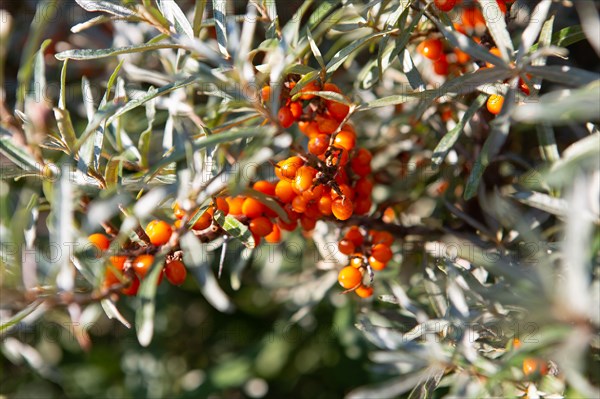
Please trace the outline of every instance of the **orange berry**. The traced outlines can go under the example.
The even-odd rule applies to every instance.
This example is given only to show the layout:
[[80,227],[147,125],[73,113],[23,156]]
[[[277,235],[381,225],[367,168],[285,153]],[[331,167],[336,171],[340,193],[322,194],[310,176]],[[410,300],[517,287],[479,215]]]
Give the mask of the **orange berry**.
[[323,215],[327,216],[332,214],[332,205],[333,201],[330,195],[330,193],[325,193],[319,198],[318,205],[318,209]]
[[347,173],[345,168],[337,169],[337,173],[335,177],[335,180],[338,185],[348,185],[350,181],[350,180]]
[[467,7],[469,8],[464,8],[461,16],[461,20],[464,27],[468,30],[476,29],[481,30],[485,28],[485,20],[482,13],[480,9],[475,7]]
[[462,24],[458,23],[453,23],[453,26],[456,31],[462,33],[462,34],[466,34],[466,32],[465,28]]
[[447,76],[449,72],[449,64],[448,62],[445,54],[443,54],[440,58],[433,63],[433,68],[435,73],[441,76]]
[[526,82],[523,79],[519,78],[519,88],[524,95],[529,96],[530,94],[530,89]]
[[435,5],[439,10],[444,12],[448,12],[452,10],[456,4],[456,0],[434,0]]
[[323,86],[323,91],[331,91],[336,93],[341,94],[341,91],[337,85],[329,82],[330,83],[325,83]]
[[373,287],[371,286],[366,286],[361,284],[354,292],[360,297],[363,298],[367,298],[372,296],[373,294]]
[[171,236],[172,232],[172,228],[167,222],[160,220],[153,220],[146,227],[145,231],[149,238],[152,244],[158,246],[166,244],[169,240]]
[[207,209],[206,211],[202,213],[202,214],[193,225],[192,229],[197,231],[204,230],[211,226],[212,222],[213,222],[213,218],[211,214]]
[[443,53],[443,45],[441,39],[426,39],[418,45],[417,50],[421,55],[434,61],[439,59]]
[[185,212],[182,210],[177,202],[175,202],[173,209],[174,215],[177,219],[181,219],[185,216]]
[[337,166],[341,167],[346,165],[348,162],[349,158],[349,154],[347,150],[345,149],[334,149],[331,153],[330,158],[331,164]]
[[164,266],[163,272],[165,276],[170,283],[174,285],[179,285],[183,284],[187,276],[187,271],[185,266],[182,262],[177,260],[173,260],[173,261],[166,263],[165,268]]
[[284,180],[280,180],[275,187],[275,195],[281,202],[286,203],[290,203],[296,197],[296,193],[294,191],[290,182]]
[[129,285],[121,290],[121,292],[125,295],[130,296],[136,296],[140,286],[140,282],[139,278],[135,275],[133,275],[129,281]]
[[306,210],[304,212],[304,216],[315,220],[319,219],[322,215],[317,206],[316,201],[309,201],[307,204]]
[[359,269],[351,266],[347,266],[340,270],[338,277],[338,281],[341,286],[346,289],[350,289],[355,287],[362,283],[362,274]]
[[306,209],[307,205],[307,201],[301,196],[299,195],[294,198],[291,204],[294,211],[300,213],[304,213]]
[[319,134],[321,134],[318,128],[318,125],[316,121],[300,121],[298,124],[300,131],[304,134],[310,138],[311,138]]
[[337,121],[329,117],[326,117],[318,115],[316,118],[316,121],[318,125],[318,129],[320,133],[327,134],[329,135],[333,133],[338,128],[339,124]]
[[250,221],[249,226],[250,231],[254,234],[260,237],[264,237],[271,233],[273,229],[273,223],[267,217],[262,216],[254,218]]
[[242,207],[242,213],[246,216],[251,219],[257,218],[257,217],[261,216],[264,211],[264,206],[261,202],[253,198],[249,197],[244,200]]
[[339,191],[334,189],[331,190],[331,196],[333,200],[334,200],[338,198],[344,198],[352,200],[354,197],[354,193],[351,187],[346,184],[340,184],[339,186],[338,184]]
[[307,201],[315,201],[319,199],[323,194],[324,190],[324,186],[322,185],[315,185],[317,186],[313,186],[301,194],[303,198]]
[[308,145],[308,151],[315,155],[319,155],[324,154],[329,146],[329,142],[330,140],[328,135],[324,134],[319,134],[310,138]]
[[275,173],[277,177],[281,180],[285,180],[290,181],[294,179],[297,171],[304,163],[300,157],[293,156],[288,158],[277,163],[277,165],[275,168]]
[[[499,48],[495,47],[492,47],[489,51],[489,52],[497,57],[501,58],[502,57]],[[485,64],[487,68],[493,68],[495,65],[489,62],[485,62],[487,63]]]
[[306,92],[320,91],[320,87],[316,81],[312,81],[302,88],[300,91],[302,94],[300,95],[300,99],[305,100],[310,100],[314,98],[316,96],[313,94],[306,94]]
[[110,241],[108,237],[103,234],[99,233],[95,233],[88,236],[88,240],[100,251],[105,251],[109,249],[110,245]]
[[522,345],[520,339],[515,337],[514,339],[513,337],[513,348],[515,349],[519,349]]
[[355,247],[353,242],[347,239],[343,239],[339,241],[338,246],[339,251],[343,254],[348,255],[352,254],[355,250]]
[[534,358],[528,357],[524,359],[522,367],[523,371],[526,376],[529,376],[533,374],[546,375],[548,372],[547,362],[538,358]]
[[368,262],[372,269],[378,271],[383,270],[387,265],[386,263],[382,262],[379,261],[372,256],[371,255],[368,259]]
[[301,103],[299,102],[291,102],[289,108],[294,120],[298,120],[303,114],[303,108]]
[[344,120],[348,114],[350,109],[348,105],[342,103],[329,100],[326,100],[325,103],[327,109],[329,113],[335,120],[340,121]]
[[214,202],[214,204],[218,210],[219,210],[225,214],[228,214],[229,212],[229,204],[224,197],[217,197]]
[[233,215],[239,215],[243,214],[242,209],[243,204],[245,200],[245,198],[240,196],[235,196],[237,197],[227,197],[226,200],[228,202],[229,206],[229,213]]
[[144,254],[137,256],[134,260],[132,264],[133,269],[139,277],[143,279],[146,276],[154,261],[154,256],[149,254]]
[[360,198],[360,196],[370,197],[373,187],[373,182],[369,179],[365,177],[362,177],[356,181],[354,188]]
[[386,231],[379,231],[373,230],[370,232],[371,236],[371,241],[373,245],[380,244],[382,244],[388,246],[388,247],[392,245],[394,241],[392,234]]
[[488,98],[486,106],[489,112],[495,115],[498,115],[501,111],[504,101],[504,97],[499,95],[492,95]]
[[333,200],[332,207],[332,212],[335,217],[339,220],[347,220],[352,216],[353,212],[353,204],[351,200],[347,198],[348,199],[344,199],[340,197]]
[[270,97],[270,94],[271,90],[270,86],[266,85],[261,90],[261,96],[264,102],[265,102],[269,101]]
[[396,213],[393,207],[387,207],[384,211],[382,219],[385,223],[394,223],[396,219]]
[[284,106],[279,109],[278,114],[278,118],[280,123],[283,128],[289,128],[293,124],[295,119],[289,107]]
[[368,197],[360,197],[354,201],[354,213],[358,215],[362,215],[367,214],[370,210],[372,206],[372,200]]
[[454,48],[454,50],[453,50],[456,56],[456,60],[458,64],[465,64],[469,62],[470,58],[469,54],[463,51],[458,48]]
[[391,250],[387,245],[380,243],[373,245],[371,249],[371,256],[375,258],[378,262],[386,263],[392,258],[393,254]]
[[349,131],[342,130],[335,136],[334,143],[336,147],[345,149],[349,151],[353,149],[356,143],[356,134]]
[[310,231],[314,229],[316,225],[316,219],[311,218],[305,215],[303,215],[300,219],[300,224],[303,230],[308,231]]
[[109,288],[113,285],[121,283],[121,281],[119,278],[112,269],[106,267],[105,271],[104,280],[103,278],[102,286],[105,288]]
[[313,184],[313,181],[318,171],[312,167],[308,166],[303,166],[298,169],[294,180],[293,187],[294,191],[299,194],[311,188]]
[[275,195],[275,184],[272,183],[265,180],[259,180],[253,184],[253,189],[260,192],[271,196]]
[[367,175],[371,172],[371,168],[370,164],[372,159],[371,153],[367,150],[363,148],[360,148],[350,162],[351,170],[359,176],[363,176]]
[[363,235],[360,230],[357,226],[353,226],[345,233],[345,238],[353,242],[356,247],[360,247],[363,243],[364,239]]
[[282,229],[288,231],[293,231],[296,229],[297,225],[297,220],[295,219],[291,219],[289,223],[284,222],[283,220],[279,220],[278,222],[278,226]]
[[361,268],[363,265],[363,257],[361,253],[355,253],[350,256],[350,266],[357,268]]
[[503,14],[506,14],[507,10],[507,6],[504,0],[497,0],[497,3],[500,9]]
[[119,270],[123,270],[126,262],[128,258],[127,259],[127,256],[120,255],[116,255],[118,256],[111,256],[109,259],[110,263],[117,269]]
[[276,243],[280,242],[281,238],[281,230],[278,224],[273,224],[272,230],[273,231],[264,237],[266,242],[271,243]]

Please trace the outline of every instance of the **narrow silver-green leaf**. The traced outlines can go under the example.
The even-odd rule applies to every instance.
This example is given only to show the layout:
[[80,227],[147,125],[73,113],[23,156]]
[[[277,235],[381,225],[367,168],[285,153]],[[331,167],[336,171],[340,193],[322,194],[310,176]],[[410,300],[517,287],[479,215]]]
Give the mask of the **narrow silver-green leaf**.
[[170,43],[156,43],[154,44],[147,44],[130,46],[117,48],[99,49],[78,49],[68,50],[55,54],[55,58],[59,60],[71,59],[78,60],[85,60],[105,58],[123,54],[128,54],[163,49],[179,49],[184,48],[183,45]]
[[38,308],[44,301],[38,299],[30,304],[22,310],[15,314],[7,320],[0,320],[0,337],[8,332],[10,329],[12,327],[20,322]]
[[526,103],[516,108],[512,114],[513,119],[520,122],[558,124],[571,124],[575,122],[600,121],[600,103],[598,100],[598,94],[600,90],[600,80],[578,89],[555,92],[549,93],[539,98],[538,102],[532,103]]
[[[506,25],[504,16],[496,0],[478,0],[481,5],[482,11],[488,30],[501,53],[502,57],[505,62],[509,62],[513,56],[514,48],[511,38]],[[535,18],[545,18],[543,17],[538,17],[537,13]]]
[[85,10],[89,12],[105,12],[114,15],[122,17],[134,16],[135,14],[129,9],[113,1],[93,0],[76,0],[77,3]]
[[230,313],[235,309],[234,305],[220,287],[215,277],[214,273],[210,268],[210,259],[208,255],[206,245],[202,245],[198,239],[192,232],[188,232],[181,237],[180,244],[183,251],[184,262],[188,268],[194,275],[198,281],[202,293],[206,300],[219,311]]
[[69,111],[66,108],[66,77],[68,60],[65,60],[61,69],[60,88],[58,107],[54,109],[54,113],[58,128],[62,139],[69,149],[72,150],[76,143],[76,134],[71,120]]
[[196,0],[194,10],[193,31],[194,37],[198,37],[200,33],[202,26],[202,22],[204,13],[206,6],[207,0]]
[[308,28],[307,33],[307,38],[310,44],[311,49],[315,58],[323,70],[326,68],[324,60],[319,49],[314,40],[310,31]]
[[480,94],[469,107],[461,119],[454,128],[447,132],[437,145],[433,152],[432,161],[432,165],[438,166],[442,163],[450,149],[455,144],[466,125],[480,108],[484,105],[487,99],[487,95],[483,94]]
[[560,157],[554,134],[554,131],[552,127],[546,123],[540,123],[536,125],[536,127],[538,140],[540,148],[540,154],[545,161],[551,162],[555,162],[560,159]]
[[318,96],[323,98],[329,100],[347,105],[349,106],[352,105],[352,102],[348,100],[345,96],[336,92],[330,91],[307,91],[302,94],[310,94]]
[[136,317],[135,321],[137,337],[140,344],[145,347],[151,343],[154,331],[155,299],[157,288],[157,283],[163,268],[164,256],[156,255],[150,270],[142,280],[137,295],[141,302],[136,311]]
[[532,191],[524,192],[526,191],[520,191],[511,195],[520,202],[533,207],[558,216],[565,216],[568,211],[568,205],[567,201],[561,198],[555,198],[543,193]]
[[390,33],[390,31],[383,31],[385,32],[374,33],[353,42],[336,53],[326,66],[326,72],[330,75],[337,70],[352,53],[359,50],[362,47],[368,44],[375,39],[382,36],[386,35]]
[[187,35],[190,39],[194,39],[194,34],[193,29],[189,21],[186,16],[176,2],[172,0],[160,0],[158,5],[165,18],[172,23],[177,33]]
[[16,95],[17,99],[15,108],[19,110],[23,110],[25,96],[29,91],[34,62],[33,61],[36,51],[39,51],[39,46],[42,41],[43,36],[47,26],[50,22],[55,20],[55,16],[60,8],[57,0],[38,1],[36,8],[36,12],[33,18],[25,46],[21,54],[20,64],[17,76],[18,86]]
[[521,42],[516,60],[518,64],[528,52],[538,36],[546,19],[549,10],[551,5],[551,0],[543,0],[537,4],[532,14],[532,17],[527,27],[523,32],[521,38]]
[[[65,164],[61,169],[61,175],[58,181],[58,184],[54,185],[54,200],[52,203],[52,217],[54,229],[52,236],[56,238],[56,243],[62,249],[66,249],[73,241],[73,208],[75,201],[71,173],[71,169],[69,164]],[[74,287],[75,272],[71,264],[70,256],[61,256],[55,266],[58,268],[56,279],[57,286],[60,290],[67,291],[72,291]]]
[[551,66],[525,66],[524,71],[534,76],[538,77],[562,84],[562,85],[575,87],[584,85],[595,81],[600,80],[600,74],[569,66],[560,66],[555,65]]
[[234,216],[230,215],[225,215],[220,211],[216,211],[214,216],[214,220],[230,235],[235,238],[239,240],[247,247],[253,249],[256,245],[253,236],[247,226],[237,220]]
[[101,305],[105,313],[109,319],[115,319],[122,323],[126,328],[131,328],[131,324],[124,318],[118,310],[114,303],[109,299],[104,299],[101,301]]
[[42,171],[44,165],[42,165],[34,159],[32,155],[13,141],[12,134],[0,126],[0,152],[3,154],[20,168],[26,171]]
[[215,22],[215,26],[219,51],[225,58],[229,58],[229,54],[227,48],[227,20],[226,22],[227,10],[226,12],[227,5],[225,0],[213,0],[213,13]]

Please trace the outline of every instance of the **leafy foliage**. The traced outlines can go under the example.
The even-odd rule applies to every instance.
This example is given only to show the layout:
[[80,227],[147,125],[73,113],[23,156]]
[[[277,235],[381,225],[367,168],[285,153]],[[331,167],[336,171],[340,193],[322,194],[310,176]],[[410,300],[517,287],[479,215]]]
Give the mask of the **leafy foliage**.
[[[61,10],[50,0],[29,11],[27,3],[1,12],[0,78],[3,82],[0,127],[0,251],[2,380],[0,394],[88,397],[107,396],[338,397],[599,397],[600,161],[598,43],[593,33],[600,20],[594,7],[543,1],[464,1],[445,14],[434,1],[356,1],[250,2],[80,1]],[[259,244],[245,220],[214,210],[215,230],[198,233],[190,229],[221,195],[256,198],[285,223],[290,216],[274,197],[249,188],[255,180],[273,180],[273,164],[303,150],[308,140],[297,126],[283,128],[278,116],[284,91],[292,102],[309,95],[349,107],[331,142],[348,120],[354,124],[360,146],[373,152],[374,203],[367,214],[343,221],[323,217],[312,232],[287,232],[280,244]],[[336,285],[337,271],[348,263],[337,244],[350,225],[394,234],[393,259],[374,277],[375,298],[365,300],[343,295]],[[135,251],[156,255],[135,298],[121,296],[133,272],[115,268],[110,257],[128,244]],[[175,202],[185,208],[184,224],[164,246],[149,246],[143,227],[153,219],[172,220]],[[159,285],[163,262],[175,256],[184,261],[191,276],[180,288]],[[85,237],[101,230],[112,237],[110,248],[100,255]],[[419,46],[427,39],[442,42],[443,57],[429,59]],[[497,115],[485,106],[490,95],[501,95],[504,103]],[[466,12],[481,13],[480,25],[467,26]],[[343,90],[339,93],[318,86],[333,81]],[[114,286],[103,285],[109,271],[115,275]],[[19,13],[33,21],[27,32]],[[260,94],[265,85],[270,86],[270,101]],[[531,372],[524,364],[544,365]],[[68,18],[75,11],[86,18]]]

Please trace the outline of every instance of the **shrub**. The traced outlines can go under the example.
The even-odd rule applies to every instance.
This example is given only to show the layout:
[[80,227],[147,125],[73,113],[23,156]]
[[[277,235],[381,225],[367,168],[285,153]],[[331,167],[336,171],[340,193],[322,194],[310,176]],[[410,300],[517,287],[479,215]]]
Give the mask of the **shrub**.
[[[172,1],[78,2],[60,9],[54,1],[39,2],[24,47],[16,40],[26,32],[19,23],[18,5],[2,13],[3,116],[0,124],[2,268],[0,273],[3,295],[0,331],[5,364],[29,364],[9,372],[15,382],[2,386],[2,394],[27,395],[38,390],[49,396],[238,396],[361,397],[598,397],[600,234],[600,132],[598,13],[592,2],[456,1],[295,2],[196,2],[192,5]],[[80,349],[101,357],[83,367],[83,357],[59,359],[76,349],[66,337],[47,339],[53,323],[74,336]],[[93,331],[110,325],[108,318],[135,329],[137,340],[112,345],[106,340],[119,334]],[[58,386],[48,390],[27,372],[27,367]],[[236,324],[245,335],[233,339],[228,334]],[[71,22],[71,37],[61,28]],[[329,325],[325,340],[316,338]]]

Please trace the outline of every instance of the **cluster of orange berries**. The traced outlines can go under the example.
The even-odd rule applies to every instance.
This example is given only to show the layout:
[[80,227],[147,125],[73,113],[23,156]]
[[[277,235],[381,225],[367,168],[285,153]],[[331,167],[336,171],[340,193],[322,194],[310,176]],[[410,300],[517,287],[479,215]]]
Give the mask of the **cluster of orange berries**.
[[352,226],[347,231],[343,238],[339,241],[338,246],[339,251],[348,256],[350,261],[349,265],[340,270],[338,277],[339,284],[348,292],[353,291],[360,297],[365,298],[372,296],[373,292],[373,286],[364,284],[365,274],[368,273],[372,280],[373,270],[378,271],[384,269],[393,256],[392,250],[390,248],[394,240],[392,235],[387,231],[369,230],[368,234],[364,234],[358,226]]
[[[417,50],[420,54],[429,59],[433,62],[433,69],[436,74],[446,76],[453,73],[459,74],[465,71],[466,65],[470,61],[470,56],[458,48],[454,48],[452,56],[448,53],[444,52],[444,42],[439,38],[428,38],[418,45]],[[486,28],[485,18],[481,9],[474,5],[473,6],[463,7],[460,16],[460,22],[454,23],[454,27],[458,32],[471,35],[477,43],[481,43],[481,39],[475,35],[484,33]],[[501,111],[503,106],[504,100],[503,96],[494,94],[489,97],[486,104],[488,111],[494,115],[498,115]],[[460,1],[454,0],[435,0],[434,2],[437,8],[443,12],[451,12]],[[500,10],[504,16],[508,9],[507,4],[514,2],[510,0],[496,0]],[[527,96],[530,94],[530,89],[523,79],[520,79],[519,86],[521,92]],[[489,51],[500,58],[500,50],[496,47],[491,47]],[[481,69],[495,67],[490,63],[486,63],[479,68]]]
[[[120,292],[125,295],[132,296],[137,294],[140,284],[140,280],[145,278],[154,262],[155,258],[153,254],[149,253],[142,253],[135,256],[125,255],[115,255],[109,257],[110,266],[106,268],[105,274],[103,282],[103,287],[107,289],[118,284],[124,285]],[[162,281],[163,274],[172,285],[182,285],[187,276],[187,271],[183,262],[174,255],[169,255],[163,267],[162,272],[159,277],[158,284]],[[169,242],[171,236],[173,231],[171,226],[166,222],[159,220],[153,220],[147,226],[145,231],[152,245],[157,246],[161,246]],[[108,236],[100,233],[96,233],[89,236],[88,239],[99,251],[106,251],[110,248],[111,241]]]
[[[444,42],[439,38],[427,38],[417,46],[417,50],[420,54],[429,59],[433,62],[433,69],[436,74],[443,76],[447,76],[451,74],[460,74],[465,71],[466,65],[470,60],[470,55],[455,47],[451,52],[445,52]],[[486,24],[481,10],[477,6],[462,7],[461,22],[454,23],[454,27],[458,32],[471,35],[476,42],[481,43],[481,39],[473,35],[485,32]],[[440,11],[447,12],[451,11],[457,4],[457,0],[436,0],[435,5]],[[507,13],[507,1],[503,0],[497,0],[497,3],[503,15]]]
[[[462,8],[460,16],[462,24],[458,25],[462,28],[461,32],[475,33],[485,30],[486,25],[482,10],[473,4]],[[437,9],[443,12],[449,12],[453,10],[457,4],[461,4],[462,0],[434,0],[434,3]],[[514,2],[514,0],[497,0],[498,7],[504,16],[507,11],[507,3],[509,4]]]
[[[354,214],[361,215],[366,214],[372,206],[371,195],[373,183],[368,176],[371,172],[371,153],[363,148],[356,148],[356,132],[349,123],[342,124],[349,112],[349,105],[316,96],[313,92],[325,91],[341,94],[340,89],[333,83],[310,82],[291,98],[289,93],[296,85],[292,76],[281,95],[281,106],[278,115],[282,127],[287,128],[297,121],[299,130],[308,137],[307,151],[278,162],[275,166],[275,174],[279,180],[275,186],[275,196],[286,210],[291,219],[299,220],[304,230],[312,230],[318,218],[332,215],[339,220],[347,220]],[[268,85],[262,90],[264,102],[270,98],[270,90]]]

